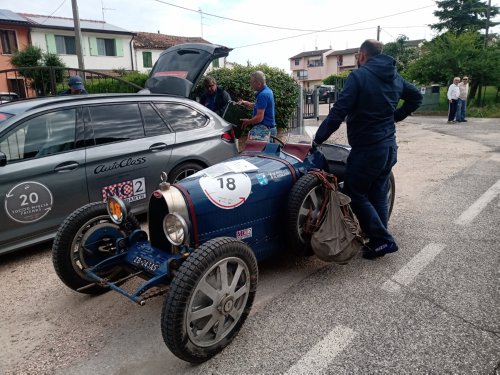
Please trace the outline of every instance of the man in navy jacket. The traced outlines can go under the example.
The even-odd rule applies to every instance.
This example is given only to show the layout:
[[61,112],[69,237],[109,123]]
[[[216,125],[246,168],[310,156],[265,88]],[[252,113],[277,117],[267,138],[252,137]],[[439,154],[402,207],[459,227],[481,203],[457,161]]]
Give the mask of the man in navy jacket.
[[[398,246],[387,229],[388,213],[387,196],[390,172],[397,160],[397,147],[395,133],[395,122],[401,121],[418,108],[422,101],[422,96],[415,86],[404,80],[397,72],[394,59],[382,53],[383,44],[375,40],[366,40],[360,47],[357,57],[358,69],[351,72],[347,78],[343,89],[334,105],[316,133],[313,143],[313,147],[327,140],[339,127],[346,118],[348,141],[352,149],[347,161],[344,191],[352,200],[351,205],[369,242],[363,249],[363,257],[372,259],[398,250]],[[404,104],[398,109],[397,106],[400,99],[404,100]]]

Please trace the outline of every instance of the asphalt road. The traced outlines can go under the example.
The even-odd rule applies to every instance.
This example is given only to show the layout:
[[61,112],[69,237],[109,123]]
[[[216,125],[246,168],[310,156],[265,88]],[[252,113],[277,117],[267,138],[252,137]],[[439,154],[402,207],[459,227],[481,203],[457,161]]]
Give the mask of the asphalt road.
[[163,343],[160,330],[160,317],[163,298],[152,300],[144,307],[136,306],[117,294],[110,293],[96,297],[83,296],[64,287],[51,270],[50,251],[47,247],[0,258],[0,342],[4,343],[0,356],[0,373],[111,374],[358,374],[427,374],[431,373],[476,374],[500,374],[500,123],[499,119],[470,119],[467,124],[447,125],[445,118],[413,116],[398,126],[399,160],[394,170],[396,177],[396,204],[390,222],[390,229],[399,245],[401,251],[373,261],[356,258],[347,266],[330,265],[313,258],[303,259],[285,256],[259,265],[259,283],[257,299],[251,314],[237,337],[223,352],[202,365],[194,366],[175,358]]

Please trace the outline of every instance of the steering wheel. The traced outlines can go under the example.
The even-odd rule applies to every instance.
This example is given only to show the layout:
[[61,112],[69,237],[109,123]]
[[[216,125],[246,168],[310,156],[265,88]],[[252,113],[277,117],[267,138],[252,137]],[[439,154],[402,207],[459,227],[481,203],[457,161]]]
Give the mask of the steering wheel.
[[271,139],[275,142],[279,143],[281,146],[282,147],[286,146],[285,145],[283,141],[276,137],[272,135],[270,135],[270,139]]

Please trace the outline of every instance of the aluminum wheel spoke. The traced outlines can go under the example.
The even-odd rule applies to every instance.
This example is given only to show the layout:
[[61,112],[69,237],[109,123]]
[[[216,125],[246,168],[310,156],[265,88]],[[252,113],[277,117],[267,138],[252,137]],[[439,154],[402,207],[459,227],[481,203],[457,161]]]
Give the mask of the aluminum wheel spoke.
[[189,317],[189,321],[190,323],[205,317],[211,315],[216,311],[215,307],[213,305],[194,311],[190,312]]
[[201,337],[206,335],[209,330],[213,328],[213,327],[217,321],[217,320],[213,315],[211,319],[210,319],[202,330],[197,332],[196,335],[196,336]]
[[203,280],[201,280],[199,285],[198,288],[199,290],[215,302],[217,298],[218,294],[217,290],[209,284],[207,282],[204,278]]
[[238,266],[238,267],[235,273],[230,287],[229,290],[233,294],[235,290],[238,282],[240,278],[243,268],[239,263]]
[[228,275],[227,271],[228,263],[227,261],[219,265],[218,270],[219,268],[219,272],[221,284],[221,290],[222,292],[226,292],[227,291],[229,287],[228,282]]
[[230,317],[235,321],[237,321],[240,317],[243,311],[243,307],[244,309],[243,305],[241,309],[233,309],[229,314]]
[[235,292],[233,296],[236,302],[241,296],[245,295],[248,291],[248,285],[246,284],[239,289]]
[[215,340],[220,340],[222,336],[225,332],[224,325],[226,318],[223,314],[218,320],[218,324],[216,336]]

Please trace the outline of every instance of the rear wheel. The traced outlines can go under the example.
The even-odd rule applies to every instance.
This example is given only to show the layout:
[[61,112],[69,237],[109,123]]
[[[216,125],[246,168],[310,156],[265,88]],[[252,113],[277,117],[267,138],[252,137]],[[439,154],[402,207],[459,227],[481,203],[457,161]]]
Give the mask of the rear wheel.
[[[140,227],[139,223],[133,214],[129,213],[124,223],[120,225],[114,224],[109,217],[105,203],[99,202],[94,202],[81,207],[68,216],[61,225],[54,240],[52,252],[53,265],[58,276],[69,288],[76,290],[95,281],[86,275],[85,270],[112,256],[117,254],[116,240],[129,234]],[[117,280],[123,276],[122,267],[117,265],[102,271],[98,275],[111,281]],[[80,291],[87,294],[99,294],[110,289],[94,285]]]
[[251,249],[244,243],[233,238],[224,238],[209,240],[193,252],[181,266],[171,284],[169,292],[162,311],[161,324],[163,339],[174,355],[188,362],[199,363],[206,361],[227,346],[238,333],[251,309],[256,292],[258,272],[256,259]]
[[312,220],[316,219],[324,199],[325,188],[317,177],[310,174],[306,174],[299,179],[291,189],[288,200],[288,210],[287,235],[288,246],[294,254],[301,256],[306,255],[313,255],[311,244],[311,234],[306,233],[306,224]]
[[192,162],[187,162],[182,164],[181,164],[174,168],[168,175],[168,182],[175,183],[189,176],[194,174],[205,168],[198,163]]

